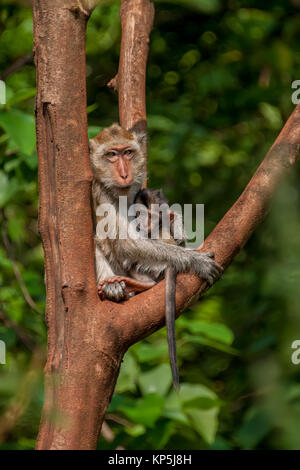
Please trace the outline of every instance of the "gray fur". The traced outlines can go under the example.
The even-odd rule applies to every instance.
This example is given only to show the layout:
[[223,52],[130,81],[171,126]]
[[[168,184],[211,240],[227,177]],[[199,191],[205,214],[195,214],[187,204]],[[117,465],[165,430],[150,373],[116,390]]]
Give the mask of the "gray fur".
[[[137,279],[142,275],[144,280],[152,280],[157,281],[161,279],[167,266],[172,267],[177,273],[188,272],[195,274],[204,279],[211,285],[221,276],[223,270],[213,259],[213,253],[202,253],[189,250],[179,246],[166,243],[162,240],[154,240],[142,238],[135,240],[130,238],[124,239],[101,239],[96,237],[96,272],[97,284],[106,279],[116,276],[125,276]],[[109,202],[115,205],[116,210],[118,210],[118,197],[125,194],[115,184],[111,176],[109,165],[102,156],[110,147],[111,141],[98,143],[96,139],[90,142],[91,165],[94,175],[92,190],[95,224],[97,207],[103,203]],[[144,178],[144,152],[142,148],[145,134],[136,134],[132,132],[128,143],[135,148],[136,154],[133,163],[134,179],[127,193],[129,204],[133,203],[136,195],[140,189]],[[119,302],[128,298],[125,288],[119,282],[105,283],[102,289],[108,299]],[[113,129],[122,130],[119,125],[113,124]],[[125,138],[121,136],[122,143]]]

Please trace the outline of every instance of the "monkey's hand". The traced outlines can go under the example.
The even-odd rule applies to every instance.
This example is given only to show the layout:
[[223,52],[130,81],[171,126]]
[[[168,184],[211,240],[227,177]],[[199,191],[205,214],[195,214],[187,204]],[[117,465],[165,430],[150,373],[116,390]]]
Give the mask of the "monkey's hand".
[[214,261],[214,253],[208,252],[209,253],[201,252],[193,252],[194,261],[193,264],[192,269],[198,276],[207,281],[210,286],[214,284],[222,275],[224,270],[218,263]]
[[138,292],[142,292],[152,287],[156,284],[155,281],[143,282],[131,278],[120,276],[115,276],[115,277],[101,281],[98,287],[98,294],[102,300],[106,299],[118,302],[126,300],[136,293]]

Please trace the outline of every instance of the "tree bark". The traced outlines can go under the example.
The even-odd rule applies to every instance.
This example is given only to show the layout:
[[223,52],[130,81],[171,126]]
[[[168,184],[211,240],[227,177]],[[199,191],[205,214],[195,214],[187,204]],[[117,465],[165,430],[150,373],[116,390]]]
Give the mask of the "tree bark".
[[[152,289],[121,304],[98,300],[94,270],[94,254],[90,192],[92,177],[89,161],[87,133],[86,100],[85,40],[87,16],[75,0],[34,0],[34,22],[35,60],[37,71],[37,98],[36,102],[37,146],[39,161],[39,191],[40,195],[39,228],[44,246],[47,296],[46,316],[48,328],[47,363],[45,369],[45,400],[36,449],[95,449],[100,429],[115,386],[122,358],[128,347],[164,325],[164,281]],[[217,259],[224,267],[228,266],[266,214],[272,194],[281,179],[299,158],[300,140],[300,107],[298,106],[242,195],[209,236],[203,248],[214,251]],[[123,0],[121,12],[123,35],[118,79],[120,98],[120,119],[125,128],[146,121],[145,98],[145,74],[149,35],[153,18],[153,7],[149,0]],[[207,288],[206,284],[193,275],[179,275],[177,286],[177,312],[181,312],[192,302],[196,301]]]
[[[134,128],[141,131],[147,131],[146,103],[146,70],[149,47],[149,37],[153,26],[154,16],[154,6],[151,0],[121,0],[120,16],[122,31],[119,66],[118,74],[113,80],[113,87],[118,90],[119,106],[119,117],[121,126],[128,129]],[[146,186],[147,178],[147,158],[145,158],[145,173],[144,186]],[[145,147],[145,156],[148,150]]]
[[42,0],[34,2],[35,59],[37,71],[37,97],[36,101],[37,145],[39,160],[39,192],[40,198],[39,229],[44,247],[47,297],[46,317],[48,328],[48,341],[47,364],[45,370],[45,401],[36,449],[88,449],[95,448],[101,423],[113,390],[123,352],[117,343],[117,335],[109,323],[109,318],[114,316],[114,310],[100,303],[97,295],[94,271],[93,234],[90,201],[90,189],[92,178],[89,160],[87,132],[85,42],[87,18],[83,12],[75,7],[72,0]]

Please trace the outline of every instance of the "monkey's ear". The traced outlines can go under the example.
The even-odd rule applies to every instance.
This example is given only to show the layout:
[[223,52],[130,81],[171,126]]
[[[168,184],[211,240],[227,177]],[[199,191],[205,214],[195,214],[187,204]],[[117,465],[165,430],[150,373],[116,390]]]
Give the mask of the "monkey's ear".
[[89,142],[89,149],[90,153],[91,153],[95,152],[97,148],[97,144],[94,139],[90,139]]
[[129,132],[133,134],[136,138],[139,144],[142,145],[146,144],[147,142],[147,132],[140,127],[137,123],[134,127],[129,130]]

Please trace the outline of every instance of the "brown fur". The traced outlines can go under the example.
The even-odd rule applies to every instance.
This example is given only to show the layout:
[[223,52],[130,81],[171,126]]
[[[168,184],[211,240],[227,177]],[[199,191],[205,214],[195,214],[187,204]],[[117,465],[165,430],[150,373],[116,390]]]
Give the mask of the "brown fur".
[[109,142],[111,146],[115,143],[119,143],[123,141],[132,141],[134,138],[133,134],[123,128],[117,124],[114,124],[109,127],[104,129],[96,135],[96,136],[93,140],[99,144],[107,143]]
[[[145,138],[145,134],[138,134],[126,130],[117,124],[113,125],[102,130],[95,138],[90,140],[90,150],[91,164],[95,179],[94,179],[92,192],[93,198],[96,202],[96,206],[98,206],[101,198],[104,193],[113,199],[117,199],[121,195],[127,195],[132,204],[135,195],[142,185],[144,177],[144,161],[145,157],[142,148],[142,143]],[[115,165],[109,164],[105,158],[105,153],[111,149],[121,145],[127,145],[134,150],[134,157],[130,166],[130,170],[133,182],[129,188],[122,188],[116,182],[116,178]]]

